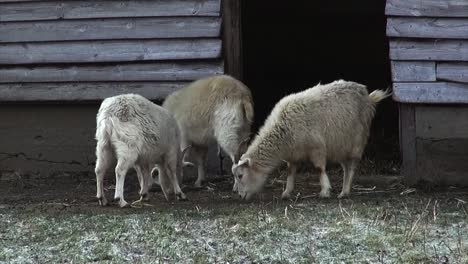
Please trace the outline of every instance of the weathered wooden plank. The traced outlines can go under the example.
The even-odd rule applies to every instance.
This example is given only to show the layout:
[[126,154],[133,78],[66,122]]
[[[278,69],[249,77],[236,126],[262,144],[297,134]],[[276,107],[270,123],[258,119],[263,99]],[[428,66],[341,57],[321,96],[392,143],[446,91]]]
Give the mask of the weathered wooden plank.
[[457,82],[468,83],[468,63],[437,63],[437,69],[436,73],[438,81],[439,80],[452,81]]
[[125,18],[69,20],[50,21],[18,22],[6,22],[0,23],[0,43],[9,42],[59,41],[68,40],[94,40],[117,39],[140,39],[163,38],[187,38],[210,37],[219,37],[221,21],[219,17],[174,17],[170,18]]
[[435,81],[436,77],[435,62],[431,62],[405,61],[391,61],[392,75],[392,80],[395,82],[421,81]]
[[468,103],[468,85],[456,83],[438,82],[431,83],[393,83],[393,100],[403,103],[431,103],[435,104],[440,103]]
[[400,40],[390,40],[390,58],[393,60],[432,60],[441,61],[468,61],[468,40]]
[[418,138],[431,139],[441,139],[468,138],[468,106],[464,106],[454,105],[450,106],[444,105],[418,105],[415,112],[416,122],[416,132]]
[[217,39],[191,39],[171,40],[139,40],[111,41],[71,42],[46,42],[22,44],[0,44],[0,64],[28,64],[51,63],[73,63],[96,62],[136,61],[157,60],[199,59],[208,59],[221,57],[221,40]]
[[223,46],[225,62],[225,71],[232,76],[242,81],[243,76],[242,65],[242,54],[241,13],[241,0],[223,0],[222,4],[223,24]]
[[0,4],[0,21],[20,21],[43,20],[66,19],[99,18],[124,17],[149,17],[172,16],[219,16],[220,12],[220,0],[169,0],[147,1],[142,0],[124,1],[112,1],[98,0],[96,1],[49,1],[33,2],[11,3]]
[[468,39],[468,18],[426,18],[404,17],[389,17],[387,20],[387,35],[393,37],[429,38],[437,38],[460,39]]
[[464,0],[387,0],[385,13],[390,16],[416,16],[439,17],[468,17],[468,1]]
[[215,74],[223,73],[223,62],[160,62],[158,63],[133,64],[107,65],[90,65],[68,66],[59,67],[55,66],[23,67],[6,67],[0,68],[0,83],[53,82],[66,82],[121,81],[189,81]]
[[435,185],[451,185],[468,186],[468,138],[460,138],[458,139],[439,139],[435,140],[421,139],[417,139],[417,170],[416,172],[424,182],[428,182]]
[[402,158],[402,173],[405,178],[405,182],[409,185],[415,184],[418,180],[419,176],[415,173],[416,167],[416,149],[415,110],[415,106],[408,104],[399,104],[399,119],[400,147]]
[[162,100],[170,94],[188,84],[188,82],[87,82],[85,83],[32,83],[0,84],[0,101],[7,102],[37,102],[60,101],[84,101],[101,100],[111,96],[127,93],[136,93],[152,100]]

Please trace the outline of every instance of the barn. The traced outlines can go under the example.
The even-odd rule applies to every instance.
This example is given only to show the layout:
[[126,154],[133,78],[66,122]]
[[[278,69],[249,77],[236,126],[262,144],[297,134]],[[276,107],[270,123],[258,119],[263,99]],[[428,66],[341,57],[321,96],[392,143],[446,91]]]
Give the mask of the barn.
[[0,4],[0,96],[1,106],[0,121],[0,165],[3,170],[14,170],[18,169],[50,173],[54,171],[92,171],[94,160],[94,140],[95,116],[100,100],[113,95],[130,92],[137,93],[159,102],[172,92],[182,87],[189,82],[208,75],[226,73],[239,77],[240,53],[240,22],[238,1],[203,0],[113,1],[48,1],[2,0]]
[[430,1],[408,0],[388,0],[386,5],[387,25],[387,34],[390,39],[390,53],[394,98],[398,102],[400,115],[400,142],[403,163],[402,168],[405,178],[409,184],[424,182],[447,185],[458,184],[468,184],[468,106],[468,17],[468,2],[463,0]]
[[[129,92],[139,93],[155,101],[161,101],[169,94],[195,79],[212,74],[228,73],[243,80],[252,90],[255,102],[256,128],[260,126],[275,103],[283,96],[312,86],[342,78],[366,84],[370,90],[393,86],[395,101],[387,100],[379,107],[374,121],[367,156],[388,164],[401,157],[397,147],[401,147],[402,171],[408,184],[426,181],[441,184],[467,184],[468,97],[467,62],[468,4],[462,0],[435,1],[401,0],[366,0],[358,4],[343,0],[304,2],[297,5],[265,0],[257,1],[202,0],[110,1],[2,0],[0,4],[0,166],[2,170],[20,170],[50,173],[54,171],[92,171],[95,159],[94,146],[95,115],[101,99],[109,96]],[[217,168],[217,162],[211,162],[210,170]]]
[[[253,0],[0,0],[0,263],[468,263],[468,20],[468,0],[299,0],[295,1]],[[209,155],[207,182],[200,188],[185,180],[181,188],[189,200],[181,201],[172,195],[167,196],[155,185],[148,200],[140,198],[138,177],[127,175],[123,190],[130,208],[121,208],[113,200],[116,188],[113,174],[104,179],[104,191],[110,206],[100,206],[96,198],[95,153],[96,114],[103,98],[127,92],[139,93],[159,103],[169,94],[195,79],[219,73],[227,73],[239,78],[251,89],[255,106],[254,134],[277,102],[286,95],[339,79],[349,80],[365,84],[369,90],[393,88],[393,97],[378,103],[369,140],[349,197],[338,199],[344,177],[340,166],[327,168],[333,190],[330,198],[322,198],[319,173],[306,166],[297,171],[293,196],[285,200],[282,194],[291,178],[285,166],[278,168],[263,180],[265,187],[247,203],[233,192],[233,177],[219,174],[215,147]],[[414,188],[417,183],[430,183],[428,188]],[[431,188],[446,184],[450,188]]]

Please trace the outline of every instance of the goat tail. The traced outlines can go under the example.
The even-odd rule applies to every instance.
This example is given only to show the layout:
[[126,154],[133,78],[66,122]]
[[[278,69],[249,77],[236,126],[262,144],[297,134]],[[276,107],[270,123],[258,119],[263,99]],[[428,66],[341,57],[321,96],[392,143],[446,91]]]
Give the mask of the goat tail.
[[250,97],[245,96],[243,97],[242,98],[242,102],[241,102],[245,116],[247,120],[250,124],[252,124],[254,120],[254,109],[252,101]]
[[386,91],[382,90],[376,90],[372,92],[369,94],[369,98],[372,102],[372,103],[376,104],[383,100],[384,99],[392,95],[392,94],[389,89],[384,90]]
[[102,118],[98,118],[97,124],[96,133],[95,137],[97,141],[104,145],[108,145],[106,144],[109,143],[112,133],[113,127],[113,123],[110,117],[106,117]]

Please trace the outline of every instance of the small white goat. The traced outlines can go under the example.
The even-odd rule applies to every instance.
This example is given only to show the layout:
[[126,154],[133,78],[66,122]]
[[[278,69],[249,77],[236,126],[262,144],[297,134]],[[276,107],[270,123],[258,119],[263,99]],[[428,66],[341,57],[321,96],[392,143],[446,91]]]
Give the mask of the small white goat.
[[111,166],[114,155],[117,160],[115,171],[116,177],[116,185],[114,199],[119,199],[120,208],[129,205],[124,199],[124,182],[127,171],[132,167],[136,170],[140,185],[140,200],[148,199],[148,190],[152,183],[152,177],[150,173],[154,167],[158,166],[159,176],[159,183],[167,200],[172,192],[180,199],[185,199],[185,195],[181,190],[176,177],[182,172],[181,162],[184,154],[180,151],[180,132],[176,121],[166,110],[143,97],[135,94],[126,94],[108,98],[103,101],[97,115],[97,123],[96,138],[97,142],[96,153],[97,158],[95,170],[97,182],[97,197],[101,205],[106,205],[107,201],[103,189],[103,180],[107,169]]
[[355,170],[361,158],[368,139],[370,126],[375,112],[375,107],[378,102],[391,94],[377,89],[369,95],[365,86],[357,83],[340,80],[326,85],[319,85],[301,92],[287,96],[278,102],[265,122],[259,133],[237,164],[232,168],[234,177],[237,177],[239,195],[244,199],[248,200],[264,186],[267,176],[271,172],[283,162],[288,163],[288,175],[286,188],[282,195],[284,199],[289,198],[294,186],[297,163],[303,160],[307,160],[313,163],[320,171],[321,197],[329,197],[331,186],[326,171],[326,161],[340,163],[344,171],[343,186],[339,198],[349,195]]
[[[162,106],[173,114],[178,123],[181,130],[181,144],[183,148],[191,146],[190,153],[194,159],[198,169],[198,177],[194,185],[200,187],[205,178],[205,163],[208,146],[212,143],[217,142],[220,147],[228,154],[234,164],[239,160],[243,140],[250,135],[250,130],[254,115],[252,98],[250,90],[241,82],[232,77],[225,75],[217,75],[198,80],[192,83],[183,89],[168,96]],[[233,187],[236,189],[236,182]]]

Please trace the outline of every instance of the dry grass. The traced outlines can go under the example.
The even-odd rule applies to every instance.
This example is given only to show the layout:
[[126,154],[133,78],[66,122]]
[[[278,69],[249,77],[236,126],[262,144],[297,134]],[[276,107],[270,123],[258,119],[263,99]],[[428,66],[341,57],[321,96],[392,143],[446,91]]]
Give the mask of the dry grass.
[[[350,199],[320,199],[316,197],[317,183],[307,181],[299,182],[298,195],[289,201],[279,200],[283,183],[280,177],[270,184],[266,192],[251,203],[242,203],[231,197],[229,181],[215,181],[202,190],[191,190],[187,194],[191,201],[170,203],[163,201],[160,193],[154,194],[151,202],[130,209],[122,210],[114,207],[100,208],[94,199],[94,183],[90,180],[73,182],[65,187],[55,182],[54,191],[46,191],[52,184],[44,185],[37,182],[25,189],[24,184],[13,184],[9,182],[0,182],[0,243],[0,262],[9,263],[119,263],[128,262],[153,263],[468,263],[468,215],[467,211],[468,191],[457,189],[429,194],[414,190],[407,190],[398,183],[381,186],[368,185],[356,186]],[[335,178],[335,191],[341,186]],[[129,189],[129,198],[136,198],[131,195],[135,190]]]

